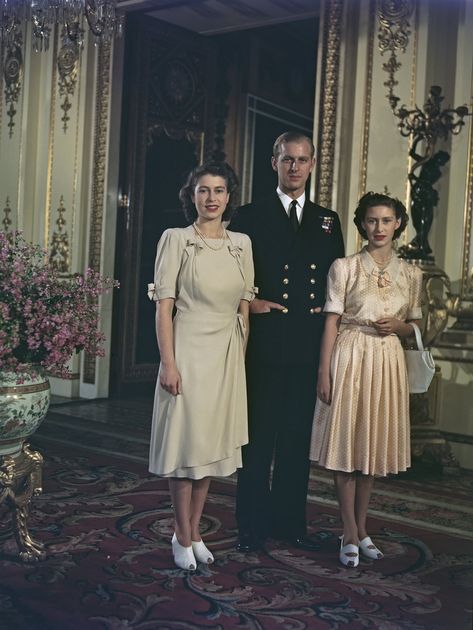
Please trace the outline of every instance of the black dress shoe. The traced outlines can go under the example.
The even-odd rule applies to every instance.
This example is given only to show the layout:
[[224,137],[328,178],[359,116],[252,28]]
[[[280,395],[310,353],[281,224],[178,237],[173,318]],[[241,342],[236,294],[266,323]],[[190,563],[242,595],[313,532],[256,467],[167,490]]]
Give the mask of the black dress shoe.
[[293,547],[307,551],[314,552],[320,550],[320,545],[308,536],[307,535],[299,536],[298,537],[290,538],[289,541]]
[[238,542],[236,548],[238,552],[247,553],[259,550],[264,542],[262,538],[258,537],[253,534],[244,533],[239,535]]

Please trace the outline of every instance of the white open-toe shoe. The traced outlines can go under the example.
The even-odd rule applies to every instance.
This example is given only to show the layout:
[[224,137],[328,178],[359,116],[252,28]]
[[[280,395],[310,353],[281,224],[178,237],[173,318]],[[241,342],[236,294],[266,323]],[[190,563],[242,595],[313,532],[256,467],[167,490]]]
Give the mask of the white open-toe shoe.
[[213,555],[206,546],[202,540],[197,542],[192,540],[192,549],[195,557],[197,561],[201,563],[210,564],[214,562],[214,557]]
[[368,535],[363,540],[359,541],[359,548],[362,554],[367,558],[375,560],[383,558],[384,554],[379,550]]
[[339,557],[340,561],[344,566],[352,568],[357,567],[359,563],[359,549],[357,545],[351,543],[344,545],[344,538],[342,535],[340,538],[340,548]]
[[183,546],[178,542],[176,534],[174,532],[172,539],[172,549],[175,565],[182,569],[194,571],[197,565],[195,557],[193,551],[192,545],[188,547]]

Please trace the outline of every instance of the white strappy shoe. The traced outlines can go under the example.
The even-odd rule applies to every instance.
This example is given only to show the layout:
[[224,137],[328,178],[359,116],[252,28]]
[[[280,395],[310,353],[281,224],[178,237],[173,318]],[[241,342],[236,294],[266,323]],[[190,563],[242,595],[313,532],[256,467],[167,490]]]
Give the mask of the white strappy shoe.
[[385,556],[376,546],[373,542],[369,536],[366,536],[363,540],[359,541],[359,548],[362,554],[366,557],[374,560],[381,559]]
[[359,549],[357,545],[351,543],[344,545],[344,537],[340,535],[340,547],[339,558],[341,563],[345,566],[351,568],[357,567],[359,563]]
[[176,534],[174,532],[172,539],[172,549],[175,565],[182,569],[192,571],[196,570],[197,563],[194,554],[192,545],[188,547],[182,546],[178,541]]
[[197,561],[206,564],[210,564],[214,562],[214,557],[213,555],[206,546],[202,540],[197,542],[192,540],[192,549],[195,557]]

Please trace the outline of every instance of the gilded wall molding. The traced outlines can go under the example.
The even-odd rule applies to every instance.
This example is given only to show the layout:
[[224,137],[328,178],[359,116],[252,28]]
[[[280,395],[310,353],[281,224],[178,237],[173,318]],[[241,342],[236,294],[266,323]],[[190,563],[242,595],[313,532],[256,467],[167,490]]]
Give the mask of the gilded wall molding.
[[[461,288],[460,299],[473,299],[473,284],[472,237],[473,203],[473,123],[470,119],[468,151],[466,188],[465,193],[464,220],[464,234],[462,264]],[[472,87],[472,102],[473,100],[473,85]]]
[[56,222],[57,229],[53,232],[49,257],[52,267],[60,273],[65,274],[69,272],[70,268],[70,249],[68,232],[64,229],[66,225],[66,219],[63,217],[66,210],[64,206],[64,198],[61,194],[59,205],[57,209],[57,213],[58,217]]
[[[69,229],[68,240],[69,246],[68,269],[64,269],[64,260],[61,264],[63,274],[71,273],[76,207],[78,180],[78,167],[80,156],[80,97],[81,85],[80,76],[82,55],[80,47],[64,40],[64,33],[60,34],[59,27],[55,26],[52,37],[53,47],[52,57],[51,90],[49,120],[47,185],[45,211],[45,242],[49,248],[55,248],[57,244],[54,240],[57,236],[57,230],[54,225],[53,199],[63,198],[64,216],[68,218]],[[75,119],[72,125],[70,111],[75,105]],[[65,137],[68,130],[76,134],[72,137]],[[62,128],[64,135],[60,134]]]
[[399,52],[405,53],[409,42],[409,37],[411,33],[409,21],[414,11],[416,0],[379,0],[378,7],[379,20],[378,41],[379,48],[381,55],[390,52],[388,60],[382,64],[383,69],[388,73],[388,79],[384,84],[388,89],[387,97],[390,103],[392,110],[396,108],[399,98],[394,95],[394,88],[399,84],[394,75],[402,65],[398,60],[396,53]]
[[8,195],[5,202],[5,206],[3,210],[4,217],[2,221],[3,228],[2,232],[3,231],[7,233],[11,233],[12,229],[12,220],[10,217],[11,212],[10,203],[10,199]]
[[6,113],[9,119],[8,125],[9,131],[9,137],[12,138],[15,125],[15,118],[21,91],[23,76],[23,55],[22,50],[23,36],[18,20],[12,33],[11,43],[5,49],[3,64],[4,86],[5,103],[7,108]]
[[337,115],[340,57],[344,0],[328,0],[325,4],[323,31],[321,93],[319,115],[319,128],[317,134],[316,196],[317,203],[323,206],[330,207],[332,203]]
[[[81,144],[80,109],[80,102],[82,82],[79,79],[81,72],[82,54],[82,50],[80,47],[76,70],[77,76],[77,94],[76,96],[77,102],[75,128],[74,151],[73,173],[71,197],[70,218],[71,216],[70,227],[70,239],[71,251],[74,242],[76,222],[76,201],[79,177],[79,161],[80,157],[79,152],[79,148]],[[69,260],[71,261],[71,256]]]
[[[92,186],[91,199],[91,210],[88,245],[89,249],[88,260],[88,267],[96,271],[101,271],[102,239],[105,193],[105,181],[107,149],[110,90],[111,51],[111,43],[102,41],[98,48],[96,93],[95,98],[95,120],[93,158]],[[94,384],[96,372],[96,358],[87,354],[84,358],[84,364],[83,379],[84,383]]]
[[[370,129],[373,75],[374,51],[374,38],[376,18],[376,0],[370,0],[368,22],[367,45],[365,85],[363,103],[362,128],[362,137],[361,141],[358,198],[359,200],[366,192]],[[363,242],[361,236],[357,231],[356,238],[356,243],[357,251],[361,249]]]
[[[56,108],[56,96],[57,68],[57,64],[53,63],[52,69],[51,86],[51,100],[49,120],[48,149],[48,177],[45,208],[45,230],[44,243],[49,244],[50,240],[49,236],[50,232],[51,214],[52,199],[53,179],[54,151],[55,147],[55,130]],[[52,58],[57,59],[58,41],[58,27],[55,25],[53,36],[53,51]]]
[[[414,21],[415,25],[413,34],[412,51],[411,77],[410,92],[410,107],[413,108],[416,102],[417,86],[417,71],[418,49],[419,27],[419,4],[416,0],[414,10]],[[405,207],[410,209],[411,201],[411,187],[408,177],[406,177],[405,196]],[[409,137],[409,143],[407,161],[406,172],[410,174],[413,164],[413,159],[411,155],[412,143],[412,137]],[[408,239],[408,230],[404,230],[402,237],[403,245],[407,245]]]
[[370,0],[369,11],[368,38],[366,65],[366,76],[364,96],[363,121],[362,141],[361,146],[359,183],[358,198],[366,193],[367,171],[369,144],[372,93],[373,75],[374,40],[376,9],[376,0]]
[[59,94],[62,99],[60,107],[63,111],[62,120],[64,133],[68,128],[68,123],[70,119],[69,112],[72,106],[70,99],[74,94],[78,78],[79,62],[81,51],[80,47],[77,43],[65,38],[63,33],[63,43],[57,57],[57,67]]

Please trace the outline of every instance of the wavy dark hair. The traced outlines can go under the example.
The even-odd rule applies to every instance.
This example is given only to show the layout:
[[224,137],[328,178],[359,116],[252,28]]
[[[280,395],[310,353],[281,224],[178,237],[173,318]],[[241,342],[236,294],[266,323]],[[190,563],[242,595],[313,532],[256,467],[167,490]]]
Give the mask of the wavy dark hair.
[[395,213],[397,219],[400,219],[400,224],[393,234],[396,240],[405,229],[409,220],[406,208],[402,202],[398,199],[382,193],[376,193],[370,191],[360,198],[355,213],[353,220],[359,232],[363,239],[367,239],[367,235],[362,225],[367,213],[368,209],[377,206],[385,206],[391,208]]
[[181,188],[179,192],[179,198],[181,202],[185,216],[190,222],[194,222],[198,215],[192,197],[196,186],[199,179],[206,175],[210,175],[222,177],[226,183],[227,190],[230,196],[226,209],[222,216],[222,220],[230,220],[235,210],[235,198],[239,184],[237,176],[231,166],[225,162],[208,161],[203,164],[196,167],[188,174],[186,182]]

